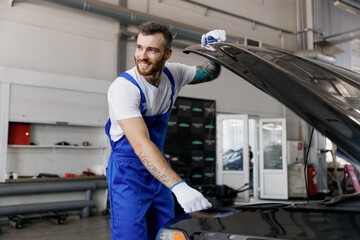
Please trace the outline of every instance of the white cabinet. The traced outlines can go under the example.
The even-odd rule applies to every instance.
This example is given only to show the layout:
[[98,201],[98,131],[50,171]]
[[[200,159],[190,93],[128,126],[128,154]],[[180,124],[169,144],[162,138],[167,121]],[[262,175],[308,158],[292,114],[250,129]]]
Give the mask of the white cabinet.
[[10,106],[9,117],[10,121],[19,122],[24,122],[74,124],[84,126],[88,125],[93,126],[102,126],[106,123],[107,115],[106,105],[107,107],[106,95],[99,93],[85,92],[34,86],[25,86],[15,84],[11,86],[10,93]]

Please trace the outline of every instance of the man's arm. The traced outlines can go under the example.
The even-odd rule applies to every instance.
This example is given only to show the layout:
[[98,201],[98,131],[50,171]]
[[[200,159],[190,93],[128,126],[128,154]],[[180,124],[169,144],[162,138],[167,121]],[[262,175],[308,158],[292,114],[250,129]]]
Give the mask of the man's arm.
[[196,73],[194,79],[188,84],[195,84],[202,83],[206,82],[211,81],[218,77],[220,73],[220,70],[221,68],[219,64],[211,60],[206,60],[204,64],[196,67]]
[[151,174],[174,193],[179,203],[183,208],[185,212],[197,211],[211,207],[211,203],[198,191],[187,185],[175,172],[169,165],[155,144],[150,140],[148,131],[145,123],[142,117],[135,117],[118,121],[126,136],[138,157]]
[[134,150],[136,154],[144,165],[152,175],[167,187],[169,188],[182,180],[169,165],[166,160],[157,147],[150,139],[146,125],[142,117],[138,117],[121,120],[117,120]]
[[[211,81],[218,77],[220,73],[221,68],[219,64],[211,60],[207,60],[204,64],[196,67],[196,73],[194,79],[188,84],[196,84]],[[214,51],[217,49],[213,48],[212,44],[216,43],[223,42],[226,40],[226,32],[223,30],[213,30],[204,35],[203,33],[201,40],[201,47],[208,49],[206,50]]]

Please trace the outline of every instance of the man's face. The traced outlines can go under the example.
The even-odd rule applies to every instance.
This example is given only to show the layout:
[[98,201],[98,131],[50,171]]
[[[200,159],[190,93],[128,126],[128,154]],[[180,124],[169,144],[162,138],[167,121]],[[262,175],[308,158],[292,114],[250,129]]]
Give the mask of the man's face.
[[164,45],[165,47],[165,40],[162,34],[158,33],[149,35],[144,35],[140,33],[138,36],[134,58],[136,66],[140,74],[144,76],[149,76],[157,73],[158,72],[162,71],[166,60],[171,56],[171,49],[168,49],[165,53]]

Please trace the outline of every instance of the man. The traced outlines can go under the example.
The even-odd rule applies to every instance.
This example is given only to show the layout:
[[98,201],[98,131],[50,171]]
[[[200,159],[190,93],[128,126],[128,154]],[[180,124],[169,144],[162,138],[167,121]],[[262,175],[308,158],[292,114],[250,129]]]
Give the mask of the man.
[[[106,131],[109,137],[112,148],[107,170],[107,176],[109,187],[112,239],[155,239],[157,232],[168,220],[174,216],[174,205],[171,190],[175,195],[177,200],[186,212],[201,210],[212,206],[201,193],[187,185],[172,169],[163,155],[163,146],[171,108],[181,88],[189,83],[194,84],[213,80],[219,75],[220,67],[217,63],[208,60],[201,66],[188,66],[177,63],[166,63],[172,53],[171,45],[172,41],[172,35],[167,27],[158,23],[148,22],[138,26],[139,30],[134,58],[136,66],[122,74],[112,83],[108,91],[109,112],[110,118],[106,126]],[[207,41],[225,41],[225,32],[221,30],[216,30],[212,31],[217,37],[204,35],[203,40],[204,47]]]

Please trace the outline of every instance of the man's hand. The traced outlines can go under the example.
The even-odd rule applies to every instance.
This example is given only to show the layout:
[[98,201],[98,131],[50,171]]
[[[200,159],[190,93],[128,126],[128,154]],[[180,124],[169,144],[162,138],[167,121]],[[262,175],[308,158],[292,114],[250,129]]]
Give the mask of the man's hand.
[[172,191],[175,195],[177,199],[178,202],[187,214],[189,212],[197,211],[209,208],[212,206],[210,202],[198,191],[194,189],[189,186],[184,182],[181,182],[172,187]]
[[211,46],[211,44],[219,42],[224,42],[226,39],[226,32],[223,30],[213,30],[205,34],[202,35],[201,43],[201,47],[203,47],[209,50],[214,51],[216,50]]

